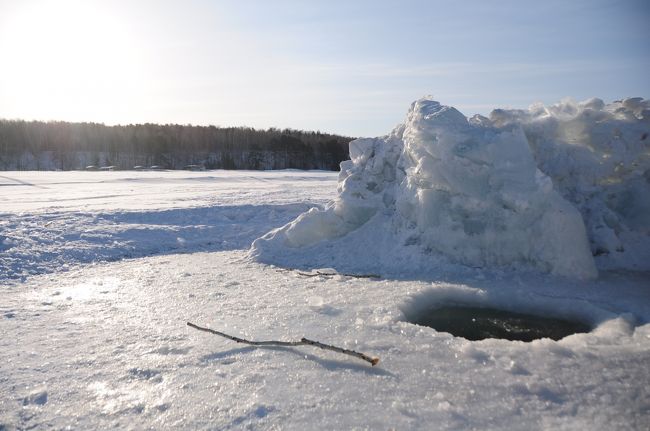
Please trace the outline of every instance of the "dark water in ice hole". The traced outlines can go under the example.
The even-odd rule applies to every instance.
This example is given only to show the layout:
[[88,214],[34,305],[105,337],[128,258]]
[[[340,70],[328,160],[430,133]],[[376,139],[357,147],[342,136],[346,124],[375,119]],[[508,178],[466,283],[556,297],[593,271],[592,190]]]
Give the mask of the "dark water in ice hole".
[[592,328],[581,322],[525,314],[490,308],[462,306],[454,305],[428,309],[407,320],[420,326],[427,326],[441,332],[447,332],[455,336],[474,341],[490,338],[494,338],[529,342],[536,339],[547,338],[558,340],[572,334],[589,332]]

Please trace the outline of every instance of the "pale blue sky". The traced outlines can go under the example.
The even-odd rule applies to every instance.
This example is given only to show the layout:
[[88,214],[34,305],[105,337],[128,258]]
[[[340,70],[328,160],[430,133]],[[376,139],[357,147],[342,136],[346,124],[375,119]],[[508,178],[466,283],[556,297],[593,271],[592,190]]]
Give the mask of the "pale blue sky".
[[0,72],[0,117],[9,118],[103,122],[108,124],[142,122],[291,127],[363,136],[383,135],[402,119],[411,101],[428,93],[468,115],[487,112],[496,107],[525,107],[538,100],[549,104],[567,96],[580,100],[595,96],[608,100],[632,96],[650,97],[650,1],[599,0],[571,1],[305,1],[186,1],[0,0],[0,52],[4,52]]

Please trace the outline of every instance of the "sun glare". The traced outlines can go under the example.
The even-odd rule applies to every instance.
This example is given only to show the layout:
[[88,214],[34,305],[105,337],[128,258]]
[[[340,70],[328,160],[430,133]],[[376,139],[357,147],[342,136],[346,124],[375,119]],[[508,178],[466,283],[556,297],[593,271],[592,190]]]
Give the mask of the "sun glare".
[[128,28],[110,8],[110,2],[101,4],[88,1],[39,1],[19,3],[2,19],[3,26],[0,30],[0,50],[3,54],[3,69],[0,73],[0,102],[24,118],[77,120],[98,119],[110,121],[110,117],[107,113],[126,109],[138,72],[138,57]]

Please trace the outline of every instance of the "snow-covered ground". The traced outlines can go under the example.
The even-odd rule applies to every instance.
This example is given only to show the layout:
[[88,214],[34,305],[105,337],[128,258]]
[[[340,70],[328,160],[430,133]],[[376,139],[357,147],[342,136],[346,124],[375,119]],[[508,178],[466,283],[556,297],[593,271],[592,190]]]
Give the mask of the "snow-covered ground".
[[72,266],[168,252],[244,249],[271,228],[284,224],[311,207],[322,205],[334,197],[337,173],[320,171],[305,172],[295,171],[266,172],[236,171],[189,172],[185,171],[115,172],[35,172],[0,172],[0,280],[23,279],[30,275],[62,270]]
[[[650,275],[644,272],[601,271],[598,280],[579,281],[528,272],[469,269],[451,265],[417,279],[362,279],[339,275],[308,277],[297,271],[252,262],[248,250],[253,239],[290,221],[310,207],[321,207],[336,196],[336,172],[277,172],[3,172],[0,177],[1,232],[0,284],[0,429],[54,428],[89,429],[243,429],[647,429],[650,419]],[[450,301],[582,319],[594,328],[590,333],[573,335],[558,341],[545,339],[527,343],[498,340],[469,341],[404,321],[419,309]],[[375,368],[357,359],[309,347],[256,349],[186,327],[188,321],[247,338],[293,340],[305,337],[378,356],[382,360]]]

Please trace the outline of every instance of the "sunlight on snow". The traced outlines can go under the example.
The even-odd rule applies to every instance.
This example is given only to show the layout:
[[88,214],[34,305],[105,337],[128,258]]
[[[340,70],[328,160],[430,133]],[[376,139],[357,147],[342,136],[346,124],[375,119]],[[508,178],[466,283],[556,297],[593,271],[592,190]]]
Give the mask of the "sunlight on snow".
[[121,284],[121,280],[117,277],[107,277],[105,278],[94,279],[71,286],[60,291],[63,298],[76,301],[85,301],[90,300],[99,296],[104,296],[108,294],[114,294]]

